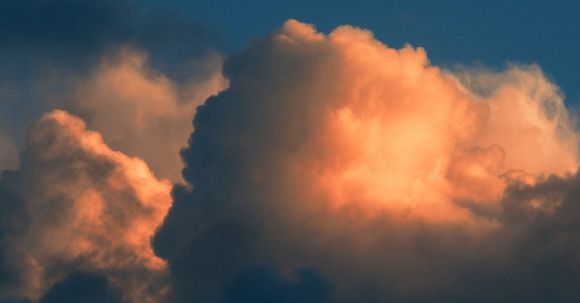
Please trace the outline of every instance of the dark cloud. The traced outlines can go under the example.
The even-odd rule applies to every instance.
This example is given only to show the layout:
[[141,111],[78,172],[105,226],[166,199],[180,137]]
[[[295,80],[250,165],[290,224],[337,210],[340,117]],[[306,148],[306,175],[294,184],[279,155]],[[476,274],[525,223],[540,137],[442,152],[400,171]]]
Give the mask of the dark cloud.
[[506,227],[505,231],[510,237],[508,244],[512,247],[511,256],[515,275],[509,285],[518,285],[520,290],[526,294],[531,302],[575,302],[580,300],[580,291],[576,286],[580,281],[580,222],[576,219],[580,213],[580,202],[578,198],[580,191],[580,171],[573,175],[565,177],[551,176],[533,186],[527,185],[514,186],[507,190],[503,203],[502,220]]
[[[54,1],[27,0],[0,3],[0,99],[0,140],[0,169],[17,167],[17,152],[21,147],[26,127],[45,112],[56,108],[65,109],[84,118],[93,129],[101,132],[111,147],[130,155],[145,158],[159,176],[178,180],[181,167],[178,151],[184,144],[191,129],[191,118],[198,104],[225,85],[220,76],[222,57],[219,43],[211,31],[177,11],[150,8],[143,2],[129,0],[109,1],[58,0]],[[160,162],[171,163],[165,168]],[[161,152],[158,146],[165,146]]]
[[[28,219],[24,205],[18,194],[19,186],[17,173],[10,171],[3,171],[1,176],[0,189],[0,246],[3,248],[9,247],[11,244],[10,237],[20,229],[27,225]],[[2,289],[16,289],[24,282],[17,267],[11,260],[13,256],[7,249],[0,249],[0,284]]]
[[222,303],[266,303],[270,302],[289,303],[319,303],[332,302],[333,289],[327,282],[323,280],[315,270],[305,268],[300,270],[296,273],[296,277],[290,277],[289,280],[283,277],[272,268],[265,266],[259,266],[259,267],[249,270],[243,272],[238,275],[227,289]]
[[89,273],[75,273],[64,280],[54,285],[39,301],[41,303],[77,303],[81,302],[86,303],[124,303],[119,294],[112,289],[108,284],[106,277],[101,276]]

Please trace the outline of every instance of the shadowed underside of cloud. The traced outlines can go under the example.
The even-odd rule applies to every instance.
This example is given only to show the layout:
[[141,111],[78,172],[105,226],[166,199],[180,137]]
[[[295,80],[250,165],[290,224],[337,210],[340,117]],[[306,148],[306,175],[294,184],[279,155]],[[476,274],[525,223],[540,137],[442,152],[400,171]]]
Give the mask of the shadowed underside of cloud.
[[[536,66],[515,66],[502,72],[464,70],[451,72],[430,65],[423,49],[408,46],[396,51],[375,40],[370,32],[343,25],[328,35],[317,33],[311,26],[290,20],[282,28],[226,61],[224,71],[230,86],[199,108],[194,121],[195,130],[182,154],[185,164],[184,177],[190,186],[174,186],[174,204],[154,240],[155,251],[168,262],[173,281],[173,302],[184,302],[419,302],[576,302],[580,297],[576,284],[580,282],[579,225],[573,218],[579,211],[574,197],[580,185],[577,174],[577,134],[557,89]],[[306,278],[299,272],[308,267],[312,276]],[[301,293],[301,284],[312,291]]]
[[268,302],[279,302],[281,303],[290,302],[319,303],[332,302],[333,291],[331,285],[322,279],[316,271],[305,268],[300,270],[294,279],[288,280],[270,267],[264,266],[256,266],[256,268],[240,273],[227,288],[222,302],[227,303],[245,303]]
[[81,273],[77,273],[72,275],[65,280],[56,284],[44,295],[40,301],[42,303],[77,303],[81,302],[86,303],[122,303],[123,301],[119,299],[120,295],[111,289],[108,285],[106,278],[97,275]]
[[[204,71],[189,69],[188,61],[220,47],[215,38],[207,28],[173,11],[155,11],[147,9],[137,1],[127,0],[115,1],[111,0],[99,1],[59,0],[50,2],[39,0],[25,0],[0,3],[0,42],[3,46],[2,51],[2,67],[9,67],[2,72],[20,72],[25,74],[30,70],[22,67],[38,70],[44,67],[58,68],[72,72],[78,70],[85,70],[98,62],[102,55],[124,45],[144,49],[153,54],[154,62],[157,67],[172,75],[198,73]],[[27,60],[13,62],[13,56]]]

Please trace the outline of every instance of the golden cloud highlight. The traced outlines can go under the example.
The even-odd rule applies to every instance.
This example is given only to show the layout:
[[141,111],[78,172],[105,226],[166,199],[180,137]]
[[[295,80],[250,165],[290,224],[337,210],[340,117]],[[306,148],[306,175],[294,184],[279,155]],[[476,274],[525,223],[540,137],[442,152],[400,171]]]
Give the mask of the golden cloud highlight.
[[[328,79],[319,79],[311,94],[325,90],[323,104],[311,135],[304,146],[314,146],[316,150],[306,149],[292,161],[308,174],[313,192],[324,190],[332,197],[328,199],[338,204],[353,203],[399,209],[436,220],[464,217],[467,213],[455,203],[460,200],[490,203],[499,200],[506,185],[518,176],[564,175],[575,171],[578,165],[577,156],[578,137],[556,87],[545,79],[538,67],[514,67],[504,73],[468,72],[458,75],[430,65],[424,49],[407,46],[399,50],[392,49],[375,40],[370,32],[346,26],[339,27],[326,38],[305,24],[288,21],[282,30],[273,37],[275,46],[291,55],[298,45],[327,61],[317,72],[326,75]],[[326,50],[328,58],[321,57]]]

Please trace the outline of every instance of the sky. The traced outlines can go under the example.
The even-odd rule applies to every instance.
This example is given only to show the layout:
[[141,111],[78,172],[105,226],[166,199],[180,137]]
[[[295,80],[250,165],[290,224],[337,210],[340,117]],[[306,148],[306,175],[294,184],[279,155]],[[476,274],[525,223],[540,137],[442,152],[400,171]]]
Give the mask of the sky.
[[580,69],[578,32],[580,5],[570,1],[483,2],[453,1],[239,1],[25,0],[0,2],[0,303],[200,303],[390,303],[578,302],[580,298],[580,202],[578,105],[580,90],[575,72]]
[[[274,0],[248,1],[223,0],[215,1],[150,1],[152,7],[175,7],[209,26],[222,37],[229,49],[238,50],[254,37],[266,34],[286,20],[291,18],[314,24],[323,32],[327,32],[344,23],[372,30],[376,37],[388,45],[398,48],[406,44],[424,47],[429,50],[430,58],[434,63],[447,66],[459,65],[482,65],[489,68],[502,68],[511,63],[538,63],[547,75],[558,84],[571,102],[580,103],[580,89],[575,70],[580,69],[580,60],[576,54],[580,46],[580,42],[575,38],[580,22],[577,17],[580,12],[580,4],[576,1],[560,1],[556,4],[545,1],[494,1],[472,2],[448,0],[440,1],[343,1],[278,1]],[[555,50],[560,55],[554,56]]]

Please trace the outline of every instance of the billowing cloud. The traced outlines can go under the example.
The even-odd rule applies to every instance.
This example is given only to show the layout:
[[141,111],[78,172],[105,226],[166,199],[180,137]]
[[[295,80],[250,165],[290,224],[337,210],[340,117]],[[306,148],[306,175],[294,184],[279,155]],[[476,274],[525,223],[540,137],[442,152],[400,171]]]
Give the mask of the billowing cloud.
[[[57,108],[63,108],[78,84],[91,77],[104,59],[117,56],[124,49],[136,49],[148,55],[148,64],[179,85],[189,85],[206,81],[214,77],[216,64],[207,58],[214,58],[221,48],[220,44],[209,29],[179,12],[152,8],[144,2],[129,0],[57,0],[48,2],[41,0],[23,0],[0,3],[0,107],[1,127],[16,138],[23,137],[27,126],[37,120],[44,112]],[[16,140],[17,147],[21,147],[21,140]]]
[[197,108],[209,97],[225,87],[226,83],[221,74],[222,57],[216,54],[203,58],[191,68],[202,68],[214,71],[208,77],[180,85],[149,66],[145,54],[132,50],[124,50],[119,54],[105,60],[93,73],[91,77],[81,83],[75,88],[70,106],[72,110],[84,117],[90,128],[99,131],[110,146],[127,154],[137,156],[145,160],[158,177],[179,181],[183,165],[178,153],[186,144],[187,139],[192,130],[191,120]]
[[[216,93],[226,85],[221,75],[222,58],[217,42],[206,28],[175,12],[152,10],[135,1],[55,1],[49,4],[34,0],[28,0],[15,3],[0,3],[0,41],[6,46],[0,50],[0,106],[3,119],[0,131],[10,129],[12,137],[21,138],[26,126],[35,120],[44,112],[57,108],[65,109],[87,121],[89,127],[102,133],[108,145],[129,155],[143,157],[158,176],[178,182],[182,165],[178,154],[192,130],[191,120],[196,108],[209,96]],[[22,140],[17,140],[9,145],[4,139],[0,148],[9,159],[1,161],[14,163],[14,151],[22,147]]]
[[[571,216],[576,213],[573,199],[577,182],[577,134],[556,86],[548,81],[537,66],[514,66],[503,72],[461,70],[452,72],[430,65],[425,50],[408,46],[396,51],[374,39],[370,32],[343,25],[328,35],[317,33],[312,26],[290,20],[282,28],[226,61],[224,71],[230,86],[199,108],[194,121],[195,130],[182,154],[186,167],[183,175],[189,186],[175,186],[173,207],[155,238],[155,252],[168,261],[174,282],[173,299],[178,302],[248,302],[258,297],[284,302],[336,301],[341,302],[530,302],[546,302],[549,297],[564,302],[575,302],[580,294],[574,286],[580,279],[577,238]],[[288,300],[293,285],[304,285],[305,291]]]
[[[46,114],[30,130],[18,169],[4,172],[0,180],[0,202],[1,216],[0,225],[1,269],[0,298],[15,298],[38,299],[53,285],[72,275],[85,272],[94,280],[91,275],[98,274],[124,299],[133,302],[158,302],[167,292],[165,261],[155,256],[150,244],[150,238],[165,216],[170,205],[170,182],[156,179],[145,162],[137,158],[132,158],[109,148],[98,133],[87,130],[83,121],[63,111],[53,111]],[[48,303],[60,291],[56,289],[49,292]],[[68,283],[83,283],[83,278],[79,278]]]
[[[42,302],[93,301],[122,302],[158,302],[166,294],[168,285],[164,261],[153,254],[149,241],[170,206],[170,181],[179,181],[182,167],[179,152],[192,129],[191,120],[198,105],[225,85],[221,72],[222,59],[219,43],[208,29],[178,12],[152,9],[142,3],[134,1],[50,1],[25,0],[12,3],[0,3],[0,41],[4,47],[0,51],[0,110],[2,118],[0,129],[0,170],[4,170],[0,183],[0,301],[18,298]],[[60,107],[83,119],[58,111],[47,114],[31,129],[27,140],[20,140],[26,127],[43,113]],[[23,152],[18,166],[18,150]]]
[[[6,168],[0,179],[0,302],[94,302],[289,302],[576,302],[580,300],[580,245],[577,198],[580,185],[577,154],[578,134],[557,87],[546,78],[538,66],[511,66],[503,71],[460,69],[448,70],[431,65],[423,48],[393,49],[376,40],[369,31],[343,25],[327,35],[293,19],[267,37],[252,42],[244,51],[225,60],[203,43],[181,44],[183,38],[204,36],[204,31],[173,14],[130,13],[133,2],[61,2],[39,11],[34,0],[15,4],[0,4],[0,23],[23,30],[17,35],[0,31],[2,41],[20,40],[0,53],[7,58],[23,56],[34,58],[32,69],[58,66],[55,72],[30,80],[31,93],[17,96],[27,90],[0,84],[2,97],[35,99],[35,90],[47,97],[40,109],[62,106],[80,118],[60,110],[48,112],[30,129],[18,162],[11,140],[0,137],[0,168]],[[48,33],[47,58],[35,52],[35,40]],[[0,77],[27,78],[26,68],[13,75],[0,63]],[[79,25],[79,31],[61,31],[63,24],[51,19],[54,10],[63,16],[68,29]]]

